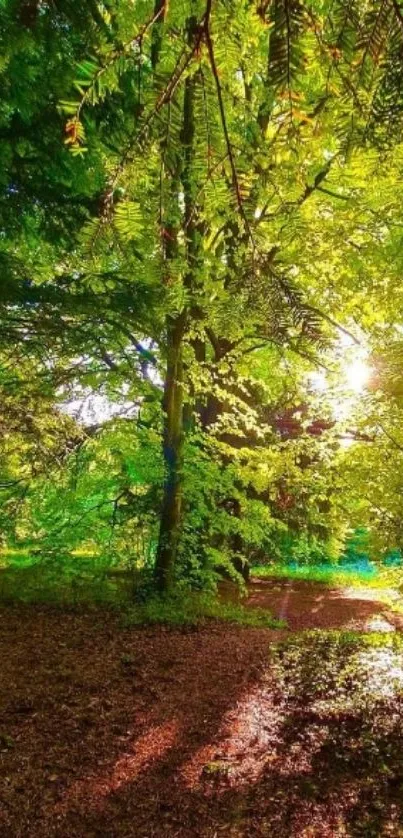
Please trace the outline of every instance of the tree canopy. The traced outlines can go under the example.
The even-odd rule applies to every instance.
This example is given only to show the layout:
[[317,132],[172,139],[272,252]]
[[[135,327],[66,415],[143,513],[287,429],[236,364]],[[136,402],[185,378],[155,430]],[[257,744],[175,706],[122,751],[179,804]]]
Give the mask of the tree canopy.
[[308,0],[188,0],[86,3],[9,0],[0,7],[2,51],[0,214],[0,369],[2,450],[0,482],[3,540],[48,554],[90,549],[105,562],[151,567],[162,590],[181,580],[196,586],[212,586],[222,571],[236,577],[252,562],[315,555],[336,560],[348,534],[358,526],[367,528],[375,558],[403,545],[401,487],[403,482],[402,379],[401,375],[403,307],[401,268],[403,9],[398,0]]

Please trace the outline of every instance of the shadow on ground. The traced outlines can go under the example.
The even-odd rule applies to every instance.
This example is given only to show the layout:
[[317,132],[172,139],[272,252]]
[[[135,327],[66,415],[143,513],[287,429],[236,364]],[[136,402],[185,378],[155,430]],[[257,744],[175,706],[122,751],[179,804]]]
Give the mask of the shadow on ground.
[[[282,652],[269,653],[270,644],[288,635],[284,632],[213,625],[197,630],[121,629],[111,614],[61,614],[43,609],[11,607],[3,609],[0,620],[0,651],[2,666],[0,689],[0,825],[6,838],[133,836],[140,838],[164,837],[263,836],[275,838],[402,835],[403,759],[402,707],[397,692],[364,697],[350,707],[348,674],[342,704],[320,704],[322,692],[328,702],[329,681],[309,694],[298,674],[303,672],[309,682],[313,653],[311,646],[284,660]],[[294,694],[289,683],[299,686]]]

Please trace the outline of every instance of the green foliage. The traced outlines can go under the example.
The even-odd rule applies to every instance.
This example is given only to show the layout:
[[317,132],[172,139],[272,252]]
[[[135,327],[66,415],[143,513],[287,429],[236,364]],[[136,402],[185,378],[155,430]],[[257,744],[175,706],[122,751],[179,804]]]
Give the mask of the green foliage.
[[[401,332],[403,301],[401,290],[401,91],[403,30],[400,4],[375,0],[365,3],[283,0],[261,4],[174,2],[154,13],[148,4],[111,1],[106,7],[90,4],[78,14],[73,3],[42,3],[18,18],[16,3],[3,4],[0,14],[5,48],[1,66],[0,129],[2,136],[0,188],[2,286],[0,290],[1,540],[36,551],[58,570],[57,557],[88,549],[108,568],[141,569],[159,563],[162,544],[171,544],[172,580],[213,591],[222,573],[242,583],[241,569],[250,561],[287,560],[310,564],[338,559],[348,531],[360,525],[368,528],[371,556],[378,561],[389,546],[402,547]],[[343,383],[343,337],[349,359],[360,342],[376,372],[364,398],[354,401]],[[61,408],[88,399],[106,399],[106,415],[86,422],[66,417]],[[315,369],[326,370],[326,389],[315,393],[310,380]],[[160,527],[162,503],[171,503],[170,532]],[[353,445],[342,448],[347,434]]]
[[293,98],[291,86],[295,79],[300,77],[304,59],[304,50],[300,43],[303,33],[308,27],[309,19],[303,4],[300,0],[278,0],[274,3],[273,24],[270,34],[269,49],[269,79],[273,86]]
[[116,428],[112,426],[84,443],[70,456],[68,466],[63,473],[63,478],[53,482],[40,480],[31,485],[25,504],[21,509],[17,530],[17,539],[24,541],[38,553],[63,554],[84,547],[99,557],[105,567],[118,565],[123,568],[142,567],[152,560],[153,543],[156,539],[157,521],[158,489],[163,479],[158,439],[147,430],[134,434],[131,427]]
[[25,553],[23,561],[13,561],[0,568],[0,601],[7,602],[42,603],[57,607],[80,608],[87,608],[95,605],[121,609],[130,605],[133,597],[133,589],[137,581],[136,571],[116,574],[111,573],[110,566],[96,556],[90,556],[85,559],[76,555],[45,555],[33,556]]
[[276,619],[265,609],[247,608],[239,604],[232,604],[223,602],[214,595],[192,593],[182,590],[174,591],[168,596],[152,596],[142,605],[137,605],[126,614],[124,619],[125,625],[156,624],[160,623],[175,626],[194,626],[202,624],[209,620],[223,621],[251,627],[279,628],[286,628],[286,623],[282,620]]

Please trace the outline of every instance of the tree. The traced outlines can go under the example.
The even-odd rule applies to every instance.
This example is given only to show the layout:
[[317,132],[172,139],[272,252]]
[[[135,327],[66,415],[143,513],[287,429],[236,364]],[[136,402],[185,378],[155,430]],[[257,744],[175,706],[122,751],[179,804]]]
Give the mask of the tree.
[[[28,352],[46,359],[47,379],[67,388],[85,380],[129,389],[133,400],[162,402],[155,369],[163,379],[162,437],[165,473],[156,574],[161,589],[170,586],[186,540],[188,507],[183,499],[187,468],[213,455],[221,485],[220,511],[231,509],[232,524],[239,536],[245,483],[240,477],[240,456],[264,456],[271,441],[264,387],[271,386],[262,370],[265,362],[285,365],[271,380],[288,381],[284,367],[293,363],[300,381],[320,354],[325,357],[335,334],[372,326],[361,278],[369,263],[374,276],[382,263],[383,225],[393,223],[388,191],[393,180],[385,162],[380,194],[367,181],[378,168],[389,136],[396,136],[402,119],[396,59],[403,35],[399,3],[291,2],[284,0],[260,5],[192,0],[183,4],[90,4],[82,27],[72,7],[46,3],[34,8],[22,37],[15,27],[15,6],[6,13],[6,29],[10,35],[10,74],[19,82],[4,95],[8,154],[2,203],[8,235],[3,248],[6,281],[1,315],[10,335]],[[54,29],[63,32],[60,50],[51,53],[51,70],[44,79],[43,56]],[[34,60],[36,96],[27,96],[27,54]],[[15,125],[23,90],[30,103],[23,126]],[[58,148],[47,181],[39,176],[52,148]],[[214,537],[207,550],[222,552],[223,542]],[[37,129],[51,113],[47,139]],[[65,115],[65,149],[61,141],[62,111]],[[161,413],[155,411],[155,427],[161,431]],[[211,486],[210,508],[214,511],[216,493]],[[229,533],[229,553],[234,552],[234,533]],[[290,397],[283,406],[295,408]]]

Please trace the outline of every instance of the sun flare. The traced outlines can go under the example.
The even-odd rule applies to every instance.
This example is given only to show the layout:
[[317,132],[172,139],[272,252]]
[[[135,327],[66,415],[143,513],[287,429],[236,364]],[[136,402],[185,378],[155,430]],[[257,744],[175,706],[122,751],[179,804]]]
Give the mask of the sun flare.
[[357,359],[347,366],[345,371],[346,381],[348,389],[356,393],[361,393],[364,389],[370,378],[371,374],[371,369],[363,360]]

